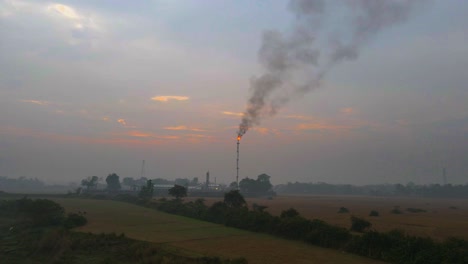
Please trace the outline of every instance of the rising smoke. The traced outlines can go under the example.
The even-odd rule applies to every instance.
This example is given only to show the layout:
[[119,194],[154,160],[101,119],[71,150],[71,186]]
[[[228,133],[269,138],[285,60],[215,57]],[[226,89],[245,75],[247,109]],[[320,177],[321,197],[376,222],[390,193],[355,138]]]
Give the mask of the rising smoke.
[[[262,117],[275,115],[281,107],[291,100],[319,87],[326,74],[336,65],[344,61],[349,61],[357,59],[361,48],[382,30],[407,20],[412,10],[422,5],[427,0],[343,0],[339,1],[311,0],[290,0],[288,7],[295,17],[291,31],[283,33],[276,31],[267,31],[263,33],[262,43],[258,53],[258,58],[265,71],[260,77],[252,77],[250,83],[251,95],[239,127],[238,136],[242,137],[251,127],[260,123]],[[325,22],[333,27],[333,31],[328,30],[325,26]]]

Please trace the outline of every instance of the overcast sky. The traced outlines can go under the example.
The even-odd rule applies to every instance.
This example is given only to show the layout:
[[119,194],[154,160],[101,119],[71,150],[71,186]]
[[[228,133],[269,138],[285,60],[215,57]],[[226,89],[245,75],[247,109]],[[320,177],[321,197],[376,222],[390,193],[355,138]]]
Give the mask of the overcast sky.
[[[180,1],[166,0],[144,1],[109,0],[96,1],[86,0],[52,2],[35,0],[0,0],[0,176],[37,178],[50,183],[70,183],[94,175],[102,177],[114,172],[123,177],[140,177],[142,159],[146,161],[146,178],[203,178],[207,170],[220,182],[229,183],[235,180],[237,130],[251,93],[251,81],[265,72],[258,56],[264,30],[275,30],[286,34],[293,29],[297,17],[292,14],[287,1],[246,0]],[[327,72],[318,89],[291,98],[274,116],[262,115],[261,123],[251,128],[242,138],[240,146],[240,179],[267,173],[275,184],[298,181],[360,184],[375,183],[442,183],[442,169],[446,166],[448,182],[468,183],[468,9],[468,0],[438,0],[425,2],[412,9],[406,20],[381,30],[364,43],[355,59],[337,64]],[[343,1],[327,1],[330,12],[323,23],[318,50],[330,48],[326,32],[346,28],[348,15]],[[276,94],[289,93],[281,88]]]

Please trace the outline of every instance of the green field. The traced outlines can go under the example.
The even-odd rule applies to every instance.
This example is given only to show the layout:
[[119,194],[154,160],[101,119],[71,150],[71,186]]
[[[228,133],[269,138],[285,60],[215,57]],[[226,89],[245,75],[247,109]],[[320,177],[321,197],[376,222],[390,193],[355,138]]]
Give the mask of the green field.
[[85,211],[89,222],[86,226],[78,228],[79,231],[97,233],[107,233],[114,232],[118,234],[122,233],[131,238],[175,246],[195,253],[228,258],[245,257],[251,263],[359,263],[382,263],[382,262],[332,250],[308,245],[304,243],[276,238],[268,235],[249,232],[193,219],[169,214],[121,202],[102,200],[70,199],[59,199],[53,198],[69,211]]

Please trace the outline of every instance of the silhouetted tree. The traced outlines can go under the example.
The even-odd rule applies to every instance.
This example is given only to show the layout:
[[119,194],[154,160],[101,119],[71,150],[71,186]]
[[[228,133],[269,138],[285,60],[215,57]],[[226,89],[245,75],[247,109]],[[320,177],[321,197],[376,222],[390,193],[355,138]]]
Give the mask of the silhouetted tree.
[[253,203],[252,206],[252,210],[256,212],[265,212],[265,211],[268,207],[269,206],[259,205],[255,203]]
[[143,186],[140,191],[139,193],[139,197],[143,199],[148,200],[152,198],[153,197],[154,187],[154,186],[151,180],[147,180],[147,182],[146,186]]
[[370,214],[369,215],[369,216],[378,217],[379,216],[379,212],[375,210],[371,210]]
[[266,174],[262,174],[257,177],[257,180],[246,178],[242,179],[239,183],[239,187],[240,189],[243,193],[266,193],[270,191],[272,187],[272,185],[270,182],[270,176]]
[[125,177],[124,179],[123,177],[122,184],[131,188],[134,190],[135,189],[136,181],[131,177]]
[[238,208],[242,207],[246,205],[246,202],[244,198],[240,193],[238,190],[232,190],[224,194],[224,202],[228,207],[233,208]]
[[[135,180],[135,185],[138,186],[143,186],[147,184],[147,180],[149,180],[145,177],[141,177],[140,179]],[[153,180],[153,184],[157,184],[154,182]]]
[[253,179],[248,178],[244,178],[239,182],[239,186],[240,190],[244,193],[251,193],[256,192],[256,181]]
[[262,174],[257,176],[257,191],[260,192],[268,192],[272,188],[272,184],[270,182],[270,176],[266,174]]
[[282,211],[280,215],[281,218],[283,218],[299,216],[299,212],[295,209],[294,208],[290,208],[290,209]]
[[119,180],[119,176],[117,174],[113,173],[111,174],[110,174],[106,177],[107,189],[113,191],[119,190],[121,189],[121,185]]
[[231,182],[229,186],[229,188],[233,189],[237,189],[238,188],[237,183],[238,182]]
[[93,176],[82,180],[81,183],[82,186],[86,186],[87,190],[91,189],[96,187],[99,179],[97,176]]
[[371,227],[372,225],[370,222],[364,219],[359,218],[352,216],[351,217],[351,228],[349,228],[353,231],[359,232],[363,232],[366,229]]
[[173,187],[168,190],[169,194],[169,195],[173,196],[178,200],[183,197],[186,197],[187,195],[187,188],[186,188],[183,186],[175,184],[174,187]]
[[17,206],[19,214],[28,219],[36,226],[58,225],[63,223],[65,211],[63,207],[57,203],[53,201],[46,199],[39,199],[33,200],[26,198],[17,201]]

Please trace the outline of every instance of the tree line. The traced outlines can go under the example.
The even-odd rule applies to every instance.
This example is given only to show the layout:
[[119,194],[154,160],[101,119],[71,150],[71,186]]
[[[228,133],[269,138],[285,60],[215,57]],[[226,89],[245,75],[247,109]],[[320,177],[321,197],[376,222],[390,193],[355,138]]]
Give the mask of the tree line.
[[0,176],[0,190],[8,190],[12,191],[25,190],[31,190],[43,188],[45,186],[44,182],[36,178],[27,178],[23,177],[15,178],[11,178]]
[[405,185],[401,184],[388,184],[372,185],[358,186],[347,184],[330,184],[321,182],[315,183],[288,182],[288,183],[275,186],[274,189],[278,194],[305,194],[328,195],[360,195],[383,196],[410,196],[442,198],[468,198],[468,184],[462,185],[445,184],[445,185],[436,184],[424,185],[417,185],[411,182]]
[[[149,179],[143,177],[136,179],[132,177],[125,177],[120,180],[121,177],[115,173],[110,173],[104,180],[106,183],[105,189],[113,191],[121,190],[123,186],[126,186],[127,188],[135,191],[140,189],[142,186],[146,186]],[[198,178],[196,177],[191,180],[184,178],[178,178],[174,180],[170,180],[159,178],[151,179],[152,184],[159,185],[172,185],[189,186],[193,186],[199,184]],[[99,183],[102,179],[97,176],[90,176],[81,180],[81,185],[87,190],[94,190],[98,188]]]
[[[152,186],[160,184],[165,185],[173,185],[177,188],[182,187],[186,188],[190,186],[195,186],[199,184],[196,177],[191,180],[180,178],[173,181],[158,178],[149,180],[143,177],[139,179],[134,179],[130,177],[126,177],[120,182],[120,176],[114,173],[110,173],[105,179],[106,185],[105,190],[112,192],[122,190],[122,185],[129,187],[131,190],[136,191],[140,190],[139,194],[145,196],[154,192],[154,188],[149,189],[151,182]],[[266,174],[259,174],[256,179],[244,178],[239,183],[239,190],[245,195],[251,196],[266,195],[272,196],[276,194],[272,190],[273,186],[270,181],[270,176]],[[85,189],[85,191],[90,191],[97,190],[98,183],[100,180],[98,176],[91,176],[82,180],[81,184]],[[233,182],[230,186],[231,189],[237,189],[237,183]],[[169,191],[168,195],[172,195]]]

